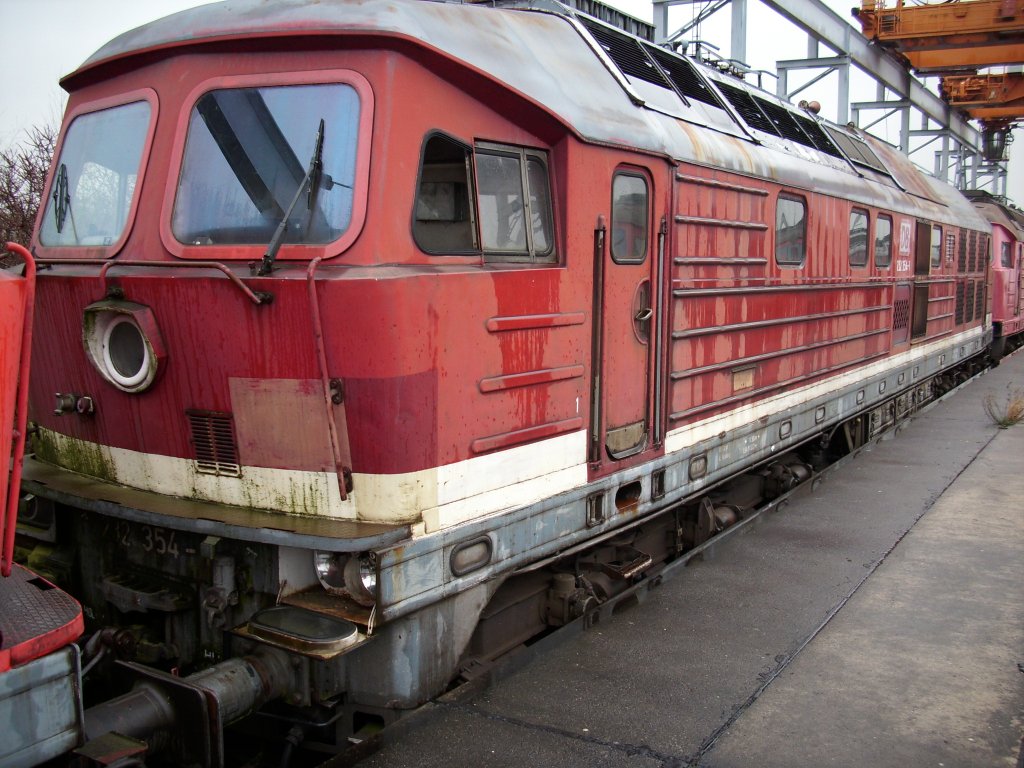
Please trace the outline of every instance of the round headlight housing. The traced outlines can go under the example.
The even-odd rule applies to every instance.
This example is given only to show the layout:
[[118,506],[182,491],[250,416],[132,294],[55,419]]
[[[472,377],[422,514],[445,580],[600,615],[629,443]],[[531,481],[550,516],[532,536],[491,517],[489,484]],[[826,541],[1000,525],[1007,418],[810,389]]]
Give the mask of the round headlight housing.
[[376,601],[377,581],[375,563],[371,553],[337,553],[314,551],[314,570],[322,587],[331,594],[346,595],[359,604],[368,607],[373,606]]
[[140,392],[148,388],[155,380],[161,368],[160,363],[165,356],[162,340],[151,310],[143,305],[120,301],[104,301],[86,307],[83,322],[83,343],[87,354],[94,367],[108,382],[125,392]]
[[344,590],[344,565],[349,555],[341,553],[314,551],[314,568],[318,579],[322,587],[327,591],[333,594],[341,594]]
[[135,387],[144,380],[150,369],[150,358],[149,347],[141,330],[129,315],[117,315],[106,326],[101,344],[104,370],[115,383],[127,389]]

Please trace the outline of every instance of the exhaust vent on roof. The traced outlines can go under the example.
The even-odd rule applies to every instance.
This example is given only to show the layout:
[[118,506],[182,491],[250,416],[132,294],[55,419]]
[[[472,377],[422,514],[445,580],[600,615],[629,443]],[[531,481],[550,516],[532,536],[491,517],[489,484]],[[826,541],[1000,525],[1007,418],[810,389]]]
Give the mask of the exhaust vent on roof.
[[661,70],[645,53],[639,41],[585,18],[580,18],[582,23],[621,71],[627,76],[643,80],[665,88],[672,89],[670,84]]
[[721,108],[722,106],[719,99],[705,82],[692,63],[684,57],[673,54],[663,49],[648,45],[643,45],[644,49],[659,64],[678,91],[683,97]]
[[749,126],[763,132],[778,136],[782,135],[775,125],[759,106],[757,100],[748,92],[740,88],[724,82],[718,82],[717,85],[738,113]]
[[874,170],[887,175],[891,175],[873,150],[863,141],[836,127],[826,125],[826,130],[835,143],[840,147],[853,162],[866,166]]

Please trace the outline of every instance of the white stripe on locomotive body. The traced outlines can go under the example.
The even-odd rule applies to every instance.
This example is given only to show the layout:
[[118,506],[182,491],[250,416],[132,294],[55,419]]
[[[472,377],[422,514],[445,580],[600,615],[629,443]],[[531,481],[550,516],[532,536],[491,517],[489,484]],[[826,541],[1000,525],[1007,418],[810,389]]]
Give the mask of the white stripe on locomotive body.
[[[402,474],[353,474],[353,490],[343,502],[334,473],[243,466],[240,477],[215,476],[199,472],[195,460],[150,454],[95,444],[47,431],[46,436],[63,456],[99,456],[112,481],[135,488],[172,496],[185,496],[217,503],[368,522],[413,523],[413,535],[425,535],[535,503],[587,485],[586,431],[581,431],[450,464]],[[920,345],[882,360],[673,430],[666,437],[665,456],[670,458],[724,434],[734,434],[762,420],[835,392],[837,398],[876,376],[903,369],[948,350],[967,345],[971,354],[981,350],[985,331],[979,328]],[[878,402],[896,394],[895,389],[881,397],[875,392],[866,402]],[[921,371],[920,381],[938,371]],[[737,454],[732,462],[743,462],[744,456]]]
[[[924,359],[945,347],[953,347],[975,341],[983,342],[985,328],[974,328],[949,337],[945,337],[929,343],[916,345],[906,351],[888,356],[874,363],[855,367],[841,374],[768,398],[729,411],[669,432],[666,437],[666,454],[674,453],[724,433],[729,433],[771,415],[814,400],[833,391],[840,391],[855,387],[858,383],[893,370],[904,368]],[[991,326],[990,317],[986,317],[985,329]],[[958,361],[948,360],[949,365]]]
[[110,481],[144,491],[237,506],[271,510],[287,514],[311,515],[370,522],[403,523],[423,521],[426,533],[508,509],[521,507],[586,484],[586,434],[582,431],[443,466],[399,474],[353,474],[353,491],[342,501],[335,473],[242,466],[240,477],[218,476],[200,472],[196,460],[140,452],[98,444],[41,429],[55,456],[95,457]]

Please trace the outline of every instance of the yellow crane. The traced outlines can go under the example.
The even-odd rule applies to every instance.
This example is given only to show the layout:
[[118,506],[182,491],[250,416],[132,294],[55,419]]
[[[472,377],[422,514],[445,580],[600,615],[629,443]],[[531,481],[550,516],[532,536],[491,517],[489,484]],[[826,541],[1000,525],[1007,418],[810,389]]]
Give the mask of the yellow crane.
[[853,10],[866,37],[897,52],[918,74],[942,75],[941,92],[946,101],[981,122],[986,160],[1003,160],[1010,130],[1024,117],[1024,74],[1019,72],[979,73],[984,67],[1024,65],[1024,0],[954,0],[937,4],[906,4],[900,0],[891,8],[876,0],[862,0],[862,6]]

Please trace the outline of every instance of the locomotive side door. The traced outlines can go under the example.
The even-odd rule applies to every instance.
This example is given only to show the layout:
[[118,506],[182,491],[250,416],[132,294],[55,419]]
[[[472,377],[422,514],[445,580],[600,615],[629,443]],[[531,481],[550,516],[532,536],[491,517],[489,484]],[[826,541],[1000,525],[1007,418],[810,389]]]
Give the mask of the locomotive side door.
[[596,280],[595,300],[600,300],[600,350],[595,350],[602,361],[601,375],[595,394],[599,416],[592,432],[591,462],[619,461],[640,454],[660,441],[660,431],[653,423],[662,417],[652,405],[655,351],[659,348],[660,285],[663,273],[659,266],[659,253],[664,251],[664,231],[659,225],[664,211],[655,190],[654,176],[648,169],[635,166],[619,166],[612,175],[610,213],[603,232],[603,254],[595,253]]

